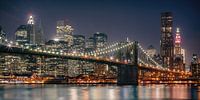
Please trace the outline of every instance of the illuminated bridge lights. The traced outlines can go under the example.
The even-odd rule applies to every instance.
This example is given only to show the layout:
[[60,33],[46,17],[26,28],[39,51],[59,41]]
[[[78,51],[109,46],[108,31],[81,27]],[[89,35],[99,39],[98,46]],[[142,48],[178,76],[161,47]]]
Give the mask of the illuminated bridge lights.
[[[100,58],[99,55],[107,54],[113,52],[118,51],[118,50],[126,48],[135,43],[133,42],[129,42],[124,45],[120,45],[118,42],[108,46],[104,48],[99,49],[89,52],[80,52],[72,51],[72,53],[63,52],[63,50],[58,51],[52,50],[43,49],[39,48],[39,47],[35,49],[31,48],[28,46],[18,45],[17,41],[16,43],[15,43],[11,41],[7,41],[7,44],[5,44],[9,47],[16,46],[27,50],[31,52],[39,53],[50,54],[61,56],[66,56],[77,57],[85,59],[90,59],[102,61],[112,62],[114,63],[129,64],[130,61],[127,60],[121,61],[118,60],[120,59],[114,58],[111,56],[108,58]],[[139,67],[146,68],[152,70],[154,70],[164,72],[181,73],[185,75],[190,75],[191,73],[178,70],[173,69],[173,70],[168,69],[170,68],[164,68],[160,65],[152,58],[148,55],[146,51],[144,50],[140,44],[138,44],[139,49],[140,49],[151,62],[152,63],[146,62],[145,63],[142,59],[138,58],[138,63]]]

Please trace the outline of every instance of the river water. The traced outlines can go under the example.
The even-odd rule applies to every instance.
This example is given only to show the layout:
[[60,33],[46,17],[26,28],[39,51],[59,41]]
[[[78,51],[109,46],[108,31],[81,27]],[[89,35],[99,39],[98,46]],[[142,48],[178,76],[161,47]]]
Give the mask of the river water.
[[109,85],[89,85],[85,84],[83,85],[79,85],[47,84],[16,84],[18,85],[10,84],[0,84],[0,100],[125,100],[150,99],[154,100],[167,99],[189,99],[200,100],[200,86],[198,87],[194,87],[187,85],[151,85],[145,85],[133,86],[129,85],[125,86]]

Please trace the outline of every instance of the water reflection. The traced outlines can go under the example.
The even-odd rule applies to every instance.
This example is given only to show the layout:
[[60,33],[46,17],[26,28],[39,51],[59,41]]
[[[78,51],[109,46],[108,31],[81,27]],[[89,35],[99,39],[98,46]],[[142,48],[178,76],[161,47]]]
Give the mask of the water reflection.
[[200,87],[193,87],[186,85],[155,85],[135,86],[127,86],[107,85],[55,85],[51,84],[47,85],[35,85],[37,84],[30,85],[26,84],[14,85],[5,85],[1,84],[0,87],[0,100],[52,100],[119,100],[140,99],[200,99]]

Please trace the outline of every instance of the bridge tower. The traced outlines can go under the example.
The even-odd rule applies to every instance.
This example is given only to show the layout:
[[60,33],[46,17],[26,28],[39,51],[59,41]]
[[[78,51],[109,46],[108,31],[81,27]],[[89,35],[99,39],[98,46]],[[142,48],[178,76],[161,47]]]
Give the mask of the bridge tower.
[[[121,57],[120,60],[125,60],[126,63],[128,63],[128,64],[124,64],[118,65],[118,71],[117,80],[117,84],[122,85],[137,85],[138,83],[138,58],[137,60],[138,54],[138,42],[136,42],[134,43],[130,46],[127,48],[123,50],[120,50],[120,52],[117,52],[121,55],[118,57]],[[125,43],[121,43],[122,46]]]

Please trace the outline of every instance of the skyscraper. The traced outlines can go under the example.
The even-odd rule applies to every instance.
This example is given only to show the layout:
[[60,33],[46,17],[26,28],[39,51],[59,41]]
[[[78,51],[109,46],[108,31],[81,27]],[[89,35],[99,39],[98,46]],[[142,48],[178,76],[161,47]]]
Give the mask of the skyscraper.
[[95,47],[94,46],[94,38],[92,37],[88,37],[90,38],[86,39],[86,44],[85,45],[86,51],[89,51],[87,52],[92,51],[93,51]]
[[73,38],[72,33],[74,29],[73,30],[72,26],[68,25],[65,20],[59,20],[58,22],[57,20],[56,34],[56,38],[59,38],[57,39],[62,40],[68,43],[68,46],[71,46],[73,43]]
[[177,28],[176,33],[175,40],[174,55],[174,67],[180,70],[185,70],[184,63],[183,59],[184,61],[185,52],[181,47],[181,37],[179,28]]
[[192,58],[191,67],[190,69],[192,73],[192,77],[197,80],[199,80],[200,78],[200,63],[198,61],[199,58],[198,58],[197,54],[193,54]]
[[92,36],[94,37],[94,41],[95,49],[97,49],[105,47],[107,43],[107,35],[104,33],[97,32]]
[[29,44],[29,40],[28,36],[27,27],[26,25],[20,25],[17,29],[15,33],[15,40],[18,44],[23,45]]
[[84,52],[85,46],[85,36],[81,35],[73,35],[73,47],[76,51],[83,52]]
[[176,31],[175,42],[175,49],[174,47],[175,51],[175,53],[174,51],[175,55],[180,55],[181,53],[181,40],[180,31],[178,27]]
[[29,18],[27,24],[27,28],[28,36],[29,44],[35,44],[35,24],[33,16],[29,16]]
[[161,33],[160,48],[160,53],[162,58],[163,66],[165,67],[172,68],[173,66],[174,49],[174,42],[172,30],[173,21],[172,14],[171,12],[163,12],[165,13],[161,13]]
[[44,38],[43,40],[44,35],[43,37],[44,33],[42,25],[41,20],[39,20],[38,23],[35,24],[35,43],[38,44],[44,44]]

